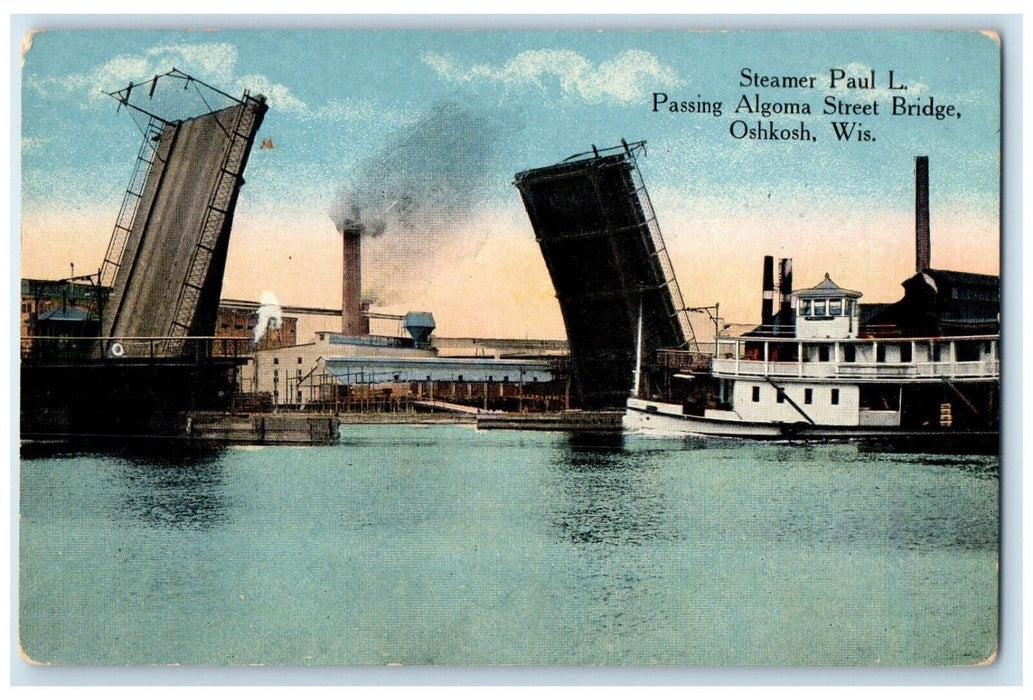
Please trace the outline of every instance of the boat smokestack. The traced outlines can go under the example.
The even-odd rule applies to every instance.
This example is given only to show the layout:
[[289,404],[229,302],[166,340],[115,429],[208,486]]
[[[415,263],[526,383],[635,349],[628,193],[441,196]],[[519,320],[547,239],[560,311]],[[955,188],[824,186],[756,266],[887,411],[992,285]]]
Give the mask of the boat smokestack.
[[917,156],[915,162],[916,204],[916,273],[930,267],[931,246],[930,237],[929,190],[928,156]]
[[772,325],[774,320],[773,301],[774,295],[774,257],[769,255],[764,257],[762,293],[762,302],[761,325],[766,326]]
[[791,325],[792,321],[792,311],[791,298],[793,281],[792,276],[792,258],[784,258],[779,261],[779,288],[780,306],[778,316],[778,323],[781,325]]
[[342,331],[344,335],[357,336],[368,334],[368,327],[362,313],[361,286],[361,240],[362,228],[355,227],[342,229],[343,253],[342,317]]

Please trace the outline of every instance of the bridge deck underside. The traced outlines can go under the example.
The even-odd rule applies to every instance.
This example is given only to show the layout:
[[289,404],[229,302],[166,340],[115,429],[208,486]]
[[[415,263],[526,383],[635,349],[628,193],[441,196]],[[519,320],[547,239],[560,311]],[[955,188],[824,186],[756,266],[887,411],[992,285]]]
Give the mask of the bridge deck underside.
[[646,356],[658,348],[681,347],[686,341],[658,252],[658,243],[652,234],[632,177],[633,165],[622,153],[562,164],[518,174],[516,182],[535,231],[561,307],[570,346],[574,394],[585,409],[622,406],[632,386],[640,303],[643,322],[643,351]]

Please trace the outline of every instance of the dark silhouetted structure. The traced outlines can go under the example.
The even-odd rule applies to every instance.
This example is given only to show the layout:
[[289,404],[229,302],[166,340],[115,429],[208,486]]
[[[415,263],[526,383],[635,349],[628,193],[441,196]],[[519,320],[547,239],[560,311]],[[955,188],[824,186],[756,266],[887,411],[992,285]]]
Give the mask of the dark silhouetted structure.
[[620,147],[576,155],[556,165],[517,173],[515,180],[536,235],[560,305],[570,346],[572,397],[581,408],[622,408],[633,385],[639,317],[642,321],[642,354],[647,359],[659,348],[680,348],[695,340],[654,213],[636,164],[636,154],[644,150],[644,142],[626,144]]
[[[232,405],[238,368],[251,348],[251,338],[214,338],[219,302],[233,216],[250,150],[267,108],[264,97],[245,94],[238,99],[174,69],[110,94],[133,119],[142,136],[133,170],[104,259],[84,305],[76,309],[68,302],[42,314],[39,285],[29,311],[36,327],[21,343],[21,434],[81,438],[190,436],[196,412],[226,410]],[[186,111],[186,118],[172,117],[171,110]],[[155,90],[160,84],[172,90]]]
[[929,196],[929,172],[927,156],[916,156],[915,162],[916,184],[916,273],[930,267],[931,253]]

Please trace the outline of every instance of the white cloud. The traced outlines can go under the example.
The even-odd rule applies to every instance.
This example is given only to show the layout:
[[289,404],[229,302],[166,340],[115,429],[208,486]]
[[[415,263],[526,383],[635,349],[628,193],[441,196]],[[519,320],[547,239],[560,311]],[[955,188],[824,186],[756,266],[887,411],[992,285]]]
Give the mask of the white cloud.
[[158,70],[159,73],[169,69],[173,66],[187,73],[202,75],[207,82],[227,83],[231,81],[238,58],[236,47],[227,43],[209,43],[205,44],[185,44],[160,46],[147,50],[148,55],[156,57],[162,62],[164,70]]
[[228,43],[191,44],[159,45],[146,50],[141,54],[126,54],[117,56],[87,72],[40,79],[34,77],[27,79],[26,85],[46,97],[62,94],[82,96],[84,106],[96,100],[106,99],[105,92],[119,89],[131,82],[140,82],[175,68],[210,84],[224,89],[232,85],[240,89],[246,88],[265,94],[273,108],[293,112],[306,112],[309,107],[292,93],[289,87],[274,82],[262,75],[235,76],[238,59],[237,47]]
[[266,76],[257,74],[238,77],[235,82],[241,91],[246,88],[254,95],[259,93],[265,96],[270,108],[279,111],[306,114],[310,111],[307,104],[293,94],[287,86],[271,82]]
[[272,110],[307,119],[357,121],[362,122],[370,120],[397,122],[401,120],[397,113],[387,112],[368,99],[332,100],[320,106],[309,105],[286,85],[274,82],[263,74],[237,75],[238,53],[234,44],[213,42],[196,44],[171,44],[152,47],[139,54],[127,54],[116,56],[87,72],[55,77],[26,76],[25,85],[45,97],[67,96],[81,98],[81,106],[86,107],[107,99],[105,93],[122,88],[131,82],[141,82],[175,68],[232,94],[247,89],[253,94],[264,94]]
[[84,81],[88,84],[90,97],[98,97],[102,91],[115,89],[123,86],[133,81],[142,79],[148,75],[151,64],[146,58],[137,56],[119,56],[96,68],[90,76],[70,76],[72,86]]
[[105,92],[123,87],[130,82],[139,82],[167,72],[174,68],[212,84],[227,84],[232,78],[238,58],[237,50],[232,44],[224,43],[161,45],[146,50],[143,54],[129,54],[116,56],[86,74],[72,74],[56,82],[54,86],[69,91],[80,91],[85,86],[90,98],[98,99],[104,97]]
[[425,53],[421,60],[441,77],[454,83],[495,82],[509,87],[534,86],[543,91],[547,91],[549,82],[555,81],[565,95],[579,97],[589,103],[612,101],[628,103],[642,98],[658,87],[675,87],[683,83],[673,68],[664,65],[652,54],[639,50],[625,50],[612,59],[596,64],[573,50],[543,49],[522,52],[499,67],[486,64],[473,65],[465,68],[449,57],[431,52]]

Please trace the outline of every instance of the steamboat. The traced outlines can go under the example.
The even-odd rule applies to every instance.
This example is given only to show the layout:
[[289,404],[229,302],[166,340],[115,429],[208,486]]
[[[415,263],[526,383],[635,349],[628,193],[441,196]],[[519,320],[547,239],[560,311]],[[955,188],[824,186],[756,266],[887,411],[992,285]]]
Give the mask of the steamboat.
[[916,158],[916,274],[903,282],[904,297],[894,304],[861,304],[862,293],[839,286],[827,273],[815,287],[792,289],[792,259],[780,259],[777,292],[773,256],[764,257],[761,325],[736,338],[715,337],[713,354],[679,349],[658,349],[643,363],[641,351],[623,423],[626,431],[633,433],[767,439],[801,439],[928,438],[933,442],[974,442],[995,446],[999,433],[1000,352],[1000,279],[996,276],[930,268],[927,158]]
[[943,437],[997,440],[1000,375],[998,322],[986,316],[998,303],[998,277],[925,268],[904,283],[905,297],[896,304],[868,309],[859,303],[861,293],[838,286],[827,274],[818,285],[791,293],[787,311],[739,338],[716,338],[713,356],[682,350],[659,350],[653,363],[638,370],[634,395],[628,399],[623,427],[633,433],[776,439],[820,439],[898,437]]

